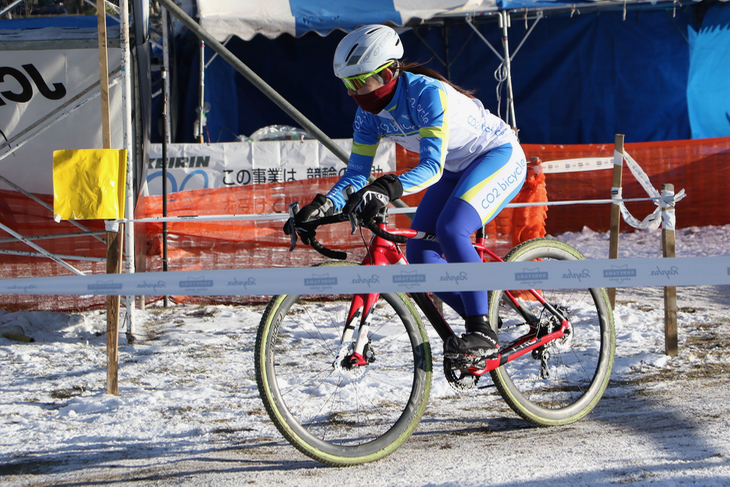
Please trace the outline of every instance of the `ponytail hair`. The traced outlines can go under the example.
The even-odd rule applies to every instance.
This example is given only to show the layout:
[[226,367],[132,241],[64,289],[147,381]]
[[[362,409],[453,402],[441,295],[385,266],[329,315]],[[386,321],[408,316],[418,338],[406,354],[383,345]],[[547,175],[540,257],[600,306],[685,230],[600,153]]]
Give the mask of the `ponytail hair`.
[[477,98],[473,95],[477,90],[468,90],[457,85],[456,85],[447,79],[440,73],[430,68],[418,63],[403,63],[396,61],[397,66],[391,66],[390,70],[395,70],[396,77],[399,71],[404,71],[436,79],[451,86],[457,91],[471,98]]

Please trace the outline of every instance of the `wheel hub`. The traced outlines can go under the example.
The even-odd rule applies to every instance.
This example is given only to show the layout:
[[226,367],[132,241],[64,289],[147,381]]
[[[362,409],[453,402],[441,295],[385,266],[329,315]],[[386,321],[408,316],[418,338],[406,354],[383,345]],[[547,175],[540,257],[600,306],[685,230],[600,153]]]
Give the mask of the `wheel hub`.
[[359,382],[364,378],[367,373],[370,366],[370,359],[366,365],[353,365],[351,359],[353,357],[354,349],[354,344],[350,343],[342,346],[333,364],[333,367],[338,374],[344,381],[342,385]]

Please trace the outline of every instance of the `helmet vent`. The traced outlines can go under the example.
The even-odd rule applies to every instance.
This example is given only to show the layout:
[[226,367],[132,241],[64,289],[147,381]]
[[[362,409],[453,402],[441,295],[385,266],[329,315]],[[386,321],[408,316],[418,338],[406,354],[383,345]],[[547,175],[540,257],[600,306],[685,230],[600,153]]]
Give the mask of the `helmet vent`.
[[352,63],[350,58],[355,50],[359,45],[360,44],[355,44],[348,53],[345,59],[346,60],[348,65],[350,65],[358,61],[356,60],[353,62]]

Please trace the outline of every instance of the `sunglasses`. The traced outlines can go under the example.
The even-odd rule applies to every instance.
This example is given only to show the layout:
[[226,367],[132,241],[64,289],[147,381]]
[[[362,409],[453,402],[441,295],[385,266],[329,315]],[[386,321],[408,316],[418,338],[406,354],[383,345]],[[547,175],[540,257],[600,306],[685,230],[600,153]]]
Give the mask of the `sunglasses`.
[[341,80],[347,88],[351,90],[356,91],[360,88],[366,84],[366,79],[371,76],[375,75],[379,73],[393,64],[393,61],[391,61],[371,72],[360,75],[345,78],[341,78]]

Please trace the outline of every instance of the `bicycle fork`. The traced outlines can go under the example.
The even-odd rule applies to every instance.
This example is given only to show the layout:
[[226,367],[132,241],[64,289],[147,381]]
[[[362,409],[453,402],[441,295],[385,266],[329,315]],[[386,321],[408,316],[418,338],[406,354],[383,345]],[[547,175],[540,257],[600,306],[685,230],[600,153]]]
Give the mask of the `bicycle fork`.
[[354,347],[351,354],[346,357],[336,357],[345,368],[351,368],[366,365],[376,360],[369,346],[369,331],[373,308],[380,295],[378,294],[354,295],[347,317],[341,340],[341,350],[353,343],[357,327],[357,336]]
[[[369,332],[373,308],[380,297],[380,293],[354,295],[347,317],[341,340],[340,350],[348,350],[353,341],[357,328],[357,336],[354,347],[348,357],[338,357],[336,360],[344,367],[348,369],[367,365],[375,361],[374,354],[370,346]],[[395,265],[407,263],[401,251],[396,244],[374,235],[367,255],[362,262],[363,266],[376,265]],[[353,221],[353,234],[356,227]]]

